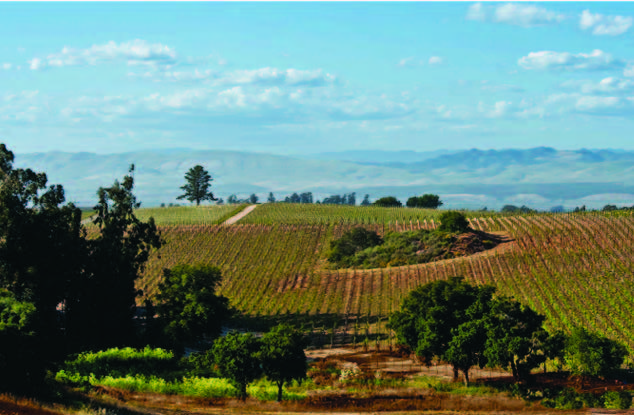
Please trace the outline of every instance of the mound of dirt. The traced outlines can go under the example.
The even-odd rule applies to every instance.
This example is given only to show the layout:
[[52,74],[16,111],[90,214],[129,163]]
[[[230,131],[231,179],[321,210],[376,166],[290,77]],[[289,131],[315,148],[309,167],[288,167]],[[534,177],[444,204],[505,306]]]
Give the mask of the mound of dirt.
[[499,236],[480,231],[473,231],[471,232],[465,233],[458,235],[449,252],[455,257],[472,255],[481,252],[488,250],[493,248],[502,242],[502,240]]

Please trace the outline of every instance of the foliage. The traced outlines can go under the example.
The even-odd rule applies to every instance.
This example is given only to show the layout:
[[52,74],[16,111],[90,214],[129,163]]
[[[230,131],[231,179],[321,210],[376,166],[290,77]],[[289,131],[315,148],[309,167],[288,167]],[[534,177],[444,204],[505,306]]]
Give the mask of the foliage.
[[361,203],[359,204],[362,206],[370,206],[371,204],[371,202],[369,200],[369,194],[366,194],[363,199]]
[[162,240],[152,217],[145,223],[136,217],[135,210],[141,206],[132,192],[134,185],[133,172],[135,166],[131,166],[128,174],[121,183],[115,180],[113,187],[99,189],[97,193],[99,202],[94,208],[96,212],[93,221],[97,228],[95,237],[87,241],[88,256],[85,270],[81,280],[72,287],[71,294],[66,303],[66,315],[69,337],[77,347],[94,347],[99,348],[129,344],[134,341],[135,333],[133,321],[136,305],[136,298],[139,293],[134,283],[143,270],[152,248],[160,248]]
[[272,192],[269,192],[268,198],[267,199],[267,203],[275,203],[276,201],[276,199]]
[[629,409],[632,405],[632,394],[628,391],[609,391],[604,393],[602,397],[604,402],[604,407],[610,409]]
[[177,369],[178,363],[172,352],[159,348],[152,349],[148,346],[143,349],[125,348],[113,348],[96,352],[84,352],[79,354],[73,359],[65,362],[63,367],[66,374],[77,374],[81,376],[93,375],[98,379],[106,376],[117,377],[134,376],[138,375],[145,376],[155,376],[162,375],[167,371],[173,371]]
[[443,203],[438,195],[430,194],[425,194],[421,196],[414,196],[409,198],[406,203],[406,206],[412,208],[414,207],[419,208],[424,208],[435,209],[443,205]]
[[257,379],[262,375],[262,371],[259,360],[257,355],[259,351],[259,344],[256,338],[250,333],[241,334],[237,332],[232,332],[227,335],[219,338],[215,340],[212,351],[219,374],[230,381],[238,391],[238,396],[242,399],[247,398],[247,385]]
[[186,199],[199,205],[201,201],[209,200],[212,201],[216,200],[210,190],[212,178],[202,165],[196,165],[189,170],[185,175],[186,184],[181,187],[184,192],[184,194],[177,197],[177,199]]
[[357,193],[353,192],[349,194],[344,194],[343,196],[337,195],[332,195],[323,199],[321,203],[324,204],[346,205],[350,205],[354,206],[356,203],[356,194]]
[[159,284],[159,292],[157,296],[157,309],[159,316],[159,320],[164,328],[164,332],[172,345],[182,345],[188,342],[195,342],[201,340],[206,336],[215,337],[220,334],[222,324],[231,314],[227,298],[216,294],[217,289],[222,279],[220,268],[213,266],[199,264],[197,265],[178,265],[170,269],[163,269],[163,279]]
[[464,214],[460,212],[454,211],[449,211],[444,213],[439,217],[441,224],[438,229],[442,231],[453,233],[464,233],[470,231],[469,224]]
[[[347,231],[340,239],[331,241],[331,249],[328,256],[328,261],[336,268],[347,268],[352,267],[368,269],[417,264],[464,255],[461,251],[454,249],[458,239],[456,235],[438,230],[427,230],[423,229],[415,231],[395,232],[388,232],[382,240],[378,235],[372,238],[363,236],[373,234],[373,232],[360,228],[355,228],[351,231]],[[494,246],[493,241],[483,241],[480,249]],[[356,237],[356,241],[351,240]]]
[[374,247],[383,243],[382,238],[375,232],[369,231],[362,227],[357,227],[343,234],[341,238],[331,241],[330,247],[330,251],[328,255],[328,261],[335,263],[341,263],[364,249]]
[[584,328],[575,328],[566,343],[565,354],[564,359],[571,373],[577,375],[588,376],[604,376],[617,369],[622,365],[624,360],[628,353],[626,347],[618,341],[612,340],[591,332]]
[[478,322],[486,311],[495,289],[490,286],[475,287],[460,277],[453,277],[448,280],[439,280],[420,286],[414,290],[404,299],[400,310],[390,316],[390,327],[396,332],[398,341],[411,347],[424,362],[430,363],[434,357],[452,363],[454,370],[454,377],[458,377],[458,371],[462,370],[468,382],[468,369],[473,365],[485,363],[480,357],[483,353],[483,331]]
[[403,205],[402,204],[399,200],[392,196],[387,196],[389,197],[384,197],[380,198],[373,202],[374,207],[375,206],[384,207],[400,207]]
[[277,384],[278,388],[277,402],[282,401],[283,384],[296,380],[300,381],[305,378],[308,367],[306,357],[304,350],[305,342],[301,333],[298,332],[288,325],[282,324],[273,328],[268,332],[264,334],[260,342],[260,350],[258,355],[263,372],[269,379]]
[[513,376],[516,381],[526,380],[532,369],[538,367],[546,358],[542,352],[544,343],[548,336],[546,332],[542,327],[545,317],[537,313],[529,307],[507,298],[498,298],[492,302],[490,313],[485,317],[487,332],[486,346],[484,353],[490,364],[506,368],[511,368]]

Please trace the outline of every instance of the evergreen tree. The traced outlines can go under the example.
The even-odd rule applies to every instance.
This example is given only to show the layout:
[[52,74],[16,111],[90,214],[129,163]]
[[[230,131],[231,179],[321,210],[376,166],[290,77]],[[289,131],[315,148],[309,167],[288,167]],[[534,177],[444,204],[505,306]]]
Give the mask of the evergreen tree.
[[206,170],[200,165],[196,165],[189,170],[185,175],[185,179],[187,183],[180,188],[186,193],[177,197],[178,200],[183,199],[188,199],[191,203],[195,201],[197,206],[199,205],[201,201],[208,200],[212,201],[216,200],[210,190],[212,178]]

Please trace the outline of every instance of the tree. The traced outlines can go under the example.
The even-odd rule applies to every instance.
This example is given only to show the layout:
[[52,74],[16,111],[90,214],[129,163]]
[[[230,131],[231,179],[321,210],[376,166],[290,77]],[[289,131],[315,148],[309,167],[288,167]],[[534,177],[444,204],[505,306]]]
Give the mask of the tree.
[[295,380],[301,380],[306,377],[307,365],[307,360],[304,351],[305,343],[302,334],[293,329],[290,325],[282,324],[273,328],[261,338],[261,348],[259,353],[259,357],[264,374],[272,381],[276,383],[278,387],[277,402],[281,401],[283,393],[283,384]]
[[101,348],[128,345],[134,340],[135,333],[133,319],[136,307],[136,297],[141,293],[135,286],[135,282],[143,270],[151,249],[158,249],[163,243],[153,218],[144,223],[137,218],[134,212],[140,205],[133,193],[134,182],[132,165],[121,183],[117,179],[112,187],[98,189],[98,204],[93,208],[96,212],[93,221],[97,228],[97,236],[87,241],[87,250],[86,267],[80,280],[75,284],[66,304],[66,316],[69,336],[80,346]]
[[268,203],[275,203],[276,201],[275,197],[272,192],[270,192],[267,200]]
[[363,206],[367,206],[371,205],[371,202],[369,200],[369,194],[366,194],[363,199],[360,205]]
[[544,317],[528,307],[507,298],[499,298],[494,301],[486,321],[488,336],[484,353],[491,365],[496,365],[506,368],[511,368],[513,376],[516,381],[526,380],[532,370],[545,361],[546,357],[543,353],[543,346],[548,336],[543,327]]
[[256,204],[258,201],[258,196],[254,194],[251,194],[249,198],[249,203],[254,204]]
[[238,391],[238,396],[244,400],[247,396],[247,385],[257,379],[262,375],[262,371],[258,357],[259,347],[259,343],[255,337],[249,333],[241,334],[234,331],[225,336],[215,340],[212,350],[212,354],[219,373],[222,377],[226,378],[235,386]]
[[404,299],[400,310],[391,315],[389,325],[396,333],[399,342],[408,345],[428,365],[434,357],[452,363],[455,380],[458,376],[459,371],[463,371],[468,382],[468,371],[471,366],[483,362],[482,337],[482,330],[476,322],[482,319],[482,315],[487,312],[495,288],[490,286],[472,286],[461,277],[452,277],[447,280],[439,280],[420,286],[414,290]]
[[312,204],[313,202],[313,197],[312,192],[305,192],[300,194],[300,203],[305,204]]
[[438,195],[430,194],[425,194],[418,197],[414,196],[409,198],[407,201],[406,206],[409,207],[424,208],[435,209],[443,205],[443,203],[440,199]]
[[212,266],[201,264],[197,265],[178,265],[170,269],[163,269],[163,279],[159,282],[156,308],[165,333],[173,345],[181,345],[187,342],[195,342],[201,340],[206,336],[217,337],[220,333],[222,324],[231,314],[227,297],[216,295],[216,290],[220,284],[222,278],[220,268]]
[[373,205],[383,207],[400,207],[403,205],[402,204],[399,200],[392,196],[387,196],[389,197],[384,197],[377,200],[373,203]]
[[626,347],[621,343],[588,331],[583,328],[575,328],[570,336],[567,340],[564,356],[565,361],[572,374],[584,376],[605,376],[620,367],[628,353]]
[[464,214],[460,212],[454,211],[447,211],[440,215],[439,219],[441,223],[438,229],[441,231],[453,233],[464,233],[470,231],[469,224]]
[[31,333],[29,343],[37,346],[36,356],[45,360],[57,359],[64,350],[63,337],[56,307],[67,298],[69,292],[81,276],[85,267],[87,251],[81,224],[81,210],[72,204],[61,205],[65,200],[64,191],[61,185],[48,186],[46,173],[37,173],[29,169],[17,169],[13,167],[14,155],[4,144],[0,144],[0,287],[9,290],[13,299],[20,304],[30,303],[34,307],[29,328]]
[[208,200],[212,201],[216,200],[210,190],[212,178],[206,170],[200,165],[196,165],[189,170],[185,175],[185,179],[187,183],[180,188],[186,193],[177,197],[177,199],[188,199],[191,203],[195,201],[197,206],[200,205],[200,201]]
[[237,196],[235,194],[231,194],[227,199],[227,203],[231,204],[235,204],[238,203]]

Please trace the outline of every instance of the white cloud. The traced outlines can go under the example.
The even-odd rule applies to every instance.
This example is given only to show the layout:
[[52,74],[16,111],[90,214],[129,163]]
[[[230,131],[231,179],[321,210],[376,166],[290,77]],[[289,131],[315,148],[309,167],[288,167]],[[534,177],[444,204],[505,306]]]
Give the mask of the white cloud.
[[584,94],[596,94],[600,95],[627,94],[634,91],[634,81],[612,77],[602,79],[598,83],[590,81],[569,81],[562,84],[563,87],[577,89]]
[[51,54],[44,58],[35,58],[31,60],[31,69],[39,69],[45,66],[57,67],[81,65],[95,65],[102,62],[119,61],[126,61],[128,65],[170,66],[174,64],[176,59],[176,54],[174,50],[168,46],[157,43],[152,44],[140,39],[136,39],[131,41],[119,43],[112,41],[105,44],[97,45],[93,45],[86,49],[73,49],[65,46],[60,53]]
[[466,18],[469,20],[485,21],[487,16],[483,6],[481,3],[476,3],[469,7]]
[[600,14],[591,14],[588,10],[584,10],[580,16],[579,26],[583,30],[592,30],[593,35],[605,35],[616,36],[625,33],[632,25],[633,21],[633,17],[615,16],[607,16]]
[[579,70],[604,70],[621,68],[624,65],[622,61],[614,58],[609,54],[597,49],[588,54],[584,53],[573,54],[566,52],[542,51],[536,52],[532,52],[518,60],[518,64],[524,68],[530,70],[566,70],[570,71]]
[[619,108],[623,106],[622,100],[617,97],[609,97],[587,96],[583,96],[578,98],[575,105],[576,109],[583,111],[593,111]]
[[10,70],[12,68],[12,64],[10,63],[3,63],[2,66],[3,69],[6,70]]
[[406,57],[408,58],[404,58],[399,61],[398,66],[412,66],[414,62],[414,57]]
[[535,5],[523,3],[508,3],[495,6],[484,5],[480,3],[475,3],[468,10],[466,18],[469,20],[486,21],[490,21],[525,27],[530,27],[549,24],[555,24],[560,22],[565,19],[564,15],[546,9]]
[[431,65],[437,65],[442,63],[443,61],[444,60],[440,57],[436,56],[433,56],[429,58],[428,63]]
[[282,70],[274,68],[267,67],[254,70],[239,70],[220,76],[216,83],[226,85],[240,85],[253,84],[266,85],[315,86],[324,86],[329,84],[333,84],[336,80],[335,76],[328,73],[324,73],[321,69],[311,70],[304,70],[290,69]]
[[43,64],[40,58],[33,58],[33,59],[29,61],[30,69],[35,70],[42,68]]
[[627,77],[634,77],[634,64],[629,64],[624,70],[623,75]]
[[511,101],[497,101],[490,107],[489,107],[481,101],[478,106],[478,111],[485,115],[486,117],[491,118],[500,118],[512,116],[515,106]]
[[564,19],[563,15],[550,11],[544,8],[529,4],[519,3],[509,3],[498,6],[495,11],[495,20],[498,22],[525,27],[555,23],[559,23]]

